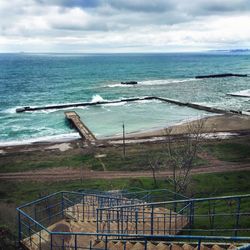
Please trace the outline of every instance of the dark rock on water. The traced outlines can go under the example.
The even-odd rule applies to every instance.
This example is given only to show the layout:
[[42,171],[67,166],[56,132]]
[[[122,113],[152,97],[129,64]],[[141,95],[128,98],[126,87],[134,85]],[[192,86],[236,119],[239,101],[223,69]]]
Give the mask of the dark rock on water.
[[30,107],[23,107],[21,108],[17,108],[16,111],[18,113],[24,112],[28,110],[29,110]]
[[205,75],[201,75],[194,77],[197,79],[210,78],[214,78],[229,77],[234,77],[232,76],[239,77],[246,77],[249,75],[245,74],[237,74],[228,73],[224,74],[219,74]]
[[139,83],[136,81],[128,81],[126,82],[121,82],[121,84],[128,85],[135,85]]

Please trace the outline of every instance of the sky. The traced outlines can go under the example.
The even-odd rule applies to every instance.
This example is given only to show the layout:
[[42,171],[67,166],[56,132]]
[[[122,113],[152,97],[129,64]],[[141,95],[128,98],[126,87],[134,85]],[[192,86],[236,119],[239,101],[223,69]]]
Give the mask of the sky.
[[171,52],[250,48],[250,0],[0,0],[0,52],[59,52],[73,53],[124,52]]

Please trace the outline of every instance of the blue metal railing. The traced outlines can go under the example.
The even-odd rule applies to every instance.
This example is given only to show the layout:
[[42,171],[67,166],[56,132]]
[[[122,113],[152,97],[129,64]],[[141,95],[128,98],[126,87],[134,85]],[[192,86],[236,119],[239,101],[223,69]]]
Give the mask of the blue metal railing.
[[[21,212],[21,215],[27,215],[27,219],[31,218],[38,223],[31,222],[31,227],[33,224],[37,225],[41,224],[45,227],[48,227],[58,221],[65,218],[80,220],[88,220],[96,218],[96,208],[116,206],[120,205],[129,204],[133,204],[135,201],[125,198],[120,198],[109,196],[102,195],[86,194],[77,192],[62,191],[53,194],[36,200],[19,207],[17,210]],[[20,216],[20,220],[24,220],[25,218]],[[135,202],[138,203],[138,200]]]
[[[191,199],[185,200],[160,202],[118,206],[114,207],[100,208],[97,209],[98,219],[97,228],[98,226],[98,232],[109,233],[133,233],[135,232],[143,234],[178,234],[182,233],[189,234],[196,234],[225,235],[243,236],[249,234],[250,234],[250,195],[242,195],[240,196],[233,196],[210,198]],[[119,221],[114,227],[113,221]]]
[[[249,242],[249,237],[221,237],[199,236],[181,236],[183,235],[176,236],[156,235],[150,236],[137,234],[132,234],[124,236],[125,235],[119,234],[83,233],[51,232],[51,239],[52,239],[51,249],[55,249],[60,248],[61,250],[63,245],[65,248],[74,249],[108,249],[108,242],[113,241],[119,241],[123,236],[124,240],[120,240],[124,243],[124,246],[126,242],[142,242],[146,245],[144,249],[147,249],[147,242],[152,241],[157,243],[162,242],[166,244],[173,242],[179,241],[183,241],[190,242],[197,245],[197,250],[202,243],[210,243],[210,246],[214,242],[219,242],[229,246],[228,242],[229,243],[236,243],[245,244],[241,247],[245,247],[248,245],[244,242]],[[96,236],[102,239],[104,243],[104,247],[100,248],[95,248],[90,241],[86,243],[86,239],[83,240],[83,238],[89,238],[92,236]],[[74,240],[69,243],[65,243],[63,236],[71,236]],[[52,240],[58,236],[57,241]]]
[[81,192],[86,194],[99,195],[119,198],[123,198],[125,197],[129,199],[148,202],[167,200],[168,201],[173,200],[188,199],[188,197],[184,196],[185,195],[175,193],[172,191],[168,189],[158,189],[146,190],[139,188],[135,188],[131,190],[125,190],[105,191],[93,190],[85,189],[79,190],[76,192]]
[[[157,202],[145,203],[137,193],[144,193],[140,191],[133,195],[134,199],[129,199],[126,196],[100,195],[78,192],[71,192],[63,191],[42,198],[24,205],[18,208],[19,242],[26,246],[31,246],[35,249],[95,249],[94,241],[98,239],[104,241],[104,247],[101,249],[108,249],[108,245],[110,241],[123,241],[126,249],[126,242],[139,240],[145,244],[150,240],[162,242],[186,240],[194,240],[198,245],[207,240],[225,242],[250,242],[250,195],[232,196],[211,198],[189,199],[184,199],[176,201]],[[96,232],[92,233],[88,232],[53,232],[51,226],[65,219],[76,221],[91,221],[96,223]]]
[[185,196],[180,194],[174,193],[173,191],[166,189],[158,189],[154,190],[142,190],[130,192],[131,191],[122,191],[123,196],[124,196],[130,199],[138,199],[143,200],[147,202],[160,201],[164,200],[167,201],[174,200],[187,199],[189,198]]

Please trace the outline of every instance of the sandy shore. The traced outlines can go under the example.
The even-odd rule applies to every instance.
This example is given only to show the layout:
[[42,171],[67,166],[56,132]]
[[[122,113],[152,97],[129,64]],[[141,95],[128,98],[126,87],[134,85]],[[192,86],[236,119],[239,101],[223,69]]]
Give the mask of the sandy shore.
[[[179,135],[187,133],[189,127],[201,122],[203,123],[203,132],[206,133],[219,133],[217,132],[235,133],[235,135],[250,134],[250,116],[244,115],[228,114],[226,115],[218,115],[212,116],[199,120],[188,122],[170,127],[172,131],[171,132],[172,135]],[[59,141],[37,142],[32,144],[22,145],[0,146],[0,156],[9,152],[21,151],[26,152],[36,150],[58,150],[62,152],[76,148],[83,142],[79,139],[72,139],[72,141]],[[154,140],[161,137],[165,135],[165,128],[158,129],[126,134],[126,141],[128,144],[130,139],[133,143]],[[115,136],[113,137],[105,138],[101,138],[100,143],[112,144],[112,142],[118,141],[122,139],[121,136]]]
[[[199,123],[203,123],[203,132],[206,133],[229,132],[233,133],[234,132],[238,133],[245,132],[250,132],[250,116],[242,115],[227,114],[225,115],[217,115],[208,117],[193,121],[175,125],[170,127],[172,135],[177,135],[186,134],[189,130],[190,126],[195,126]],[[146,131],[126,134],[126,138],[141,138],[152,137],[163,136],[166,134],[165,129],[167,128],[161,128],[159,129]],[[119,137],[114,137],[110,139],[121,138]]]

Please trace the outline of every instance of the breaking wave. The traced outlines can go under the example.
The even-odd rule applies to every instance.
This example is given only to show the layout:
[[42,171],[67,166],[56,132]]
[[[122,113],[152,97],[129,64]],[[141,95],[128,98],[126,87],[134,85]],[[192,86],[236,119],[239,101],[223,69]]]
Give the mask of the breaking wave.
[[29,139],[25,139],[9,141],[0,141],[0,146],[8,146],[23,145],[27,145],[35,143],[57,143],[69,141],[75,140],[80,138],[80,135],[77,133],[67,133],[69,134],[52,135],[50,136],[36,137]]
[[108,101],[104,99],[100,96],[101,95],[96,94],[97,95],[93,95],[92,98],[91,103],[99,102]]
[[188,79],[165,79],[153,80],[139,81],[137,85],[127,85],[118,83],[110,84],[107,86],[112,88],[115,87],[128,87],[145,86],[163,85],[165,85],[177,83],[181,83],[194,81],[198,81],[201,79],[190,78],[186,78]]
[[229,93],[229,94],[233,95],[246,97],[250,97],[250,89],[245,89],[247,90],[243,90],[235,92]]

